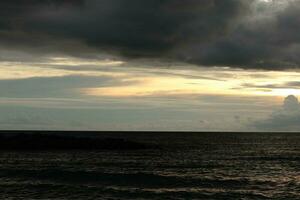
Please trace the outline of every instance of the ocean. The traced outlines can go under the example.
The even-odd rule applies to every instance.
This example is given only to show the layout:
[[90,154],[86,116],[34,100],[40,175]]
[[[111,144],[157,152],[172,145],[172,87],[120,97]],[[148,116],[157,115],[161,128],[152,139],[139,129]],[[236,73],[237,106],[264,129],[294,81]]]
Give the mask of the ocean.
[[213,200],[226,199],[242,200],[263,199],[300,199],[300,134],[294,133],[101,133],[97,137],[124,138],[128,140],[151,144],[153,148],[134,150],[59,150],[25,151],[4,150],[0,151],[0,198],[9,200],[36,199],[86,200],[99,199],[115,200],[120,199],[198,199]]

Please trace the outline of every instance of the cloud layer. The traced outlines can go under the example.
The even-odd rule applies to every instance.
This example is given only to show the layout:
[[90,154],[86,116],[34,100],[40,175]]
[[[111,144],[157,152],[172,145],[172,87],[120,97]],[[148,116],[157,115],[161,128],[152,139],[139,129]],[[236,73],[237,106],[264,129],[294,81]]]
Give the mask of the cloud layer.
[[83,56],[89,52],[95,55],[100,52],[110,53],[132,58],[152,58],[165,59],[202,65],[223,66],[266,69],[275,69],[298,68],[300,63],[300,39],[299,35],[300,27],[300,0],[275,0],[271,3],[257,0],[204,0],[200,1],[194,0],[155,0],[147,1],[133,0],[129,1],[123,0],[69,0],[59,1],[53,0],[49,1],[31,0],[12,0],[0,3],[0,35],[1,47],[22,50],[29,49],[36,53],[57,53],[61,52]]

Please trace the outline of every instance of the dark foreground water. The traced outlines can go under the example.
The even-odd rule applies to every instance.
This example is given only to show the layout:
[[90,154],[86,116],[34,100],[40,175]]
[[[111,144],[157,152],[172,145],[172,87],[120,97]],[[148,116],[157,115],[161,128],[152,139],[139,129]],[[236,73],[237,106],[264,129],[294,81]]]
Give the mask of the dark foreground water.
[[300,134],[246,134],[212,133],[202,134],[178,133],[120,134],[112,136],[143,142],[158,144],[161,148],[157,148],[145,150],[101,151],[54,151],[34,152],[0,151],[0,199],[68,199],[72,200],[81,199],[178,199],[204,199],[208,200],[223,199],[300,199]]

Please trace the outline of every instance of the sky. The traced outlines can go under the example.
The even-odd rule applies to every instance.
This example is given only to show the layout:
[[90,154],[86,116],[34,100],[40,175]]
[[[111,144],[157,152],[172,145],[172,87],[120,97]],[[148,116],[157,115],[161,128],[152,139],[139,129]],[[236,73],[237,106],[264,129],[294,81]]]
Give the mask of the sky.
[[298,99],[300,95],[300,0],[151,0],[147,1],[133,0],[11,0],[0,2],[0,130],[88,130],[111,131],[300,131],[300,105]]

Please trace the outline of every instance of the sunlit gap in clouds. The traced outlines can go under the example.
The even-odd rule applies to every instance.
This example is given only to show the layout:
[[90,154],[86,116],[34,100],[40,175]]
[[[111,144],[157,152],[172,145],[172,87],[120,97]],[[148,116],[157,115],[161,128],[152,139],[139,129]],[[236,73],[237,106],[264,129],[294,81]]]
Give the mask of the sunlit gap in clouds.
[[68,66],[80,66],[84,65],[101,66],[118,66],[124,64],[124,61],[120,61],[107,59],[102,60],[92,59],[93,60],[85,59],[74,58],[62,57],[53,57],[49,59],[53,62],[49,62],[51,63],[49,64],[61,66],[59,65]]
[[118,84],[108,85],[96,87],[80,87],[80,82],[75,90],[85,96],[104,97],[136,97],[159,96],[168,96],[175,95],[185,97],[196,95],[222,95],[245,96],[274,96],[283,97],[291,94],[296,95],[300,95],[300,83],[291,80],[299,80],[300,73],[295,71],[273,71],[243,70],[224,67],[203,67],[185,64],[177,64],[159,63],[153,64],[153,62],[129,61],[106,59],[90,59],[67,57],[51,57],[42,61],[29,63],[23,62],[1,62],[0,75],[0,79],[24,79],[29,78],[83,76],[87,78],[92,77],[109,77],[112,79],[118,80]]

